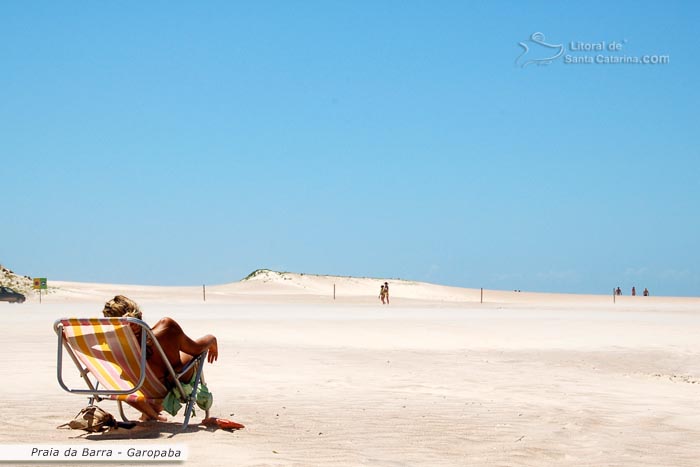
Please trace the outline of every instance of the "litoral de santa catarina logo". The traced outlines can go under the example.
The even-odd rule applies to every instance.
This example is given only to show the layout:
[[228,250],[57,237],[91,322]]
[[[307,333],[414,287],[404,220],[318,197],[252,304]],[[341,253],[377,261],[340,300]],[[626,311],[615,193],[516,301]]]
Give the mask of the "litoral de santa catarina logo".
[[670,56],[666,54],[644,54],[634,55],[628,54],[628,40],[577,41],[569,41],[566,45],[557,41],[548,41],[542,32],[534,32],[527,40],[518,42],[521,52],[515,60],[515,65],[521,68],[525,68],[531,65],[541,66],[559,62],[569,65],[591,64],[596,65],[625,64],[654,65],[661,65],[670,63]]

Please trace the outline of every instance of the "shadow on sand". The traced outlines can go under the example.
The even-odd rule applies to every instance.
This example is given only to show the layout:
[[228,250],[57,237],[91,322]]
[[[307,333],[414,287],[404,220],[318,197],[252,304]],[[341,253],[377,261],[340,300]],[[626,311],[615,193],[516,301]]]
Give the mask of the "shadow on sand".
[[[81,436],[81,438],[96,441],[111,441],[125,439],[155,439],[163,437],[172,438],[179,434],[203,432],[212,432],[222,430],[216,426],[206,426],[199,424],[191,424],[183,431],[181,423],[157,422],[142,422],[137,424],[132,428],[117,428],[101,433],[92,433]],[[233,430],[223,430],[231,432]]]

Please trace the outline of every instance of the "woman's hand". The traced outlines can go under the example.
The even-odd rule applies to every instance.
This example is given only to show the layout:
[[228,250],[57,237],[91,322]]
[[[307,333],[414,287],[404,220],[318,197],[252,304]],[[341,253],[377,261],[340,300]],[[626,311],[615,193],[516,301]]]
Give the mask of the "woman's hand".
[[217,360],[218,356],[218,344],[216,338],[214,337],[212,342],[209,347],[207,359],[209,363],[212,363]]

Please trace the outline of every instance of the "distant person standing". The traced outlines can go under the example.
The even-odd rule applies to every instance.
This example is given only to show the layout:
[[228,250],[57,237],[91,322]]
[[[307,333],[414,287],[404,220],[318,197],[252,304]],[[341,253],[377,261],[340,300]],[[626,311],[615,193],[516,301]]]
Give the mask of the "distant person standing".
[[636,296],[636,289],[633,285],[631,292],[631,295],[634,296]]
[[385,282],[385,283],[381,285],[379,298],[381,299],[383,305],[384,304],[389,304],[389,289],[388,282]]
[[645,288],[643,292],[643,296],[647,297],[649,296],[649,292],[647,288]]
[[622,294],[621,288],[619,287],[617,287],[616,292],[615,290],[616,295],[621,296]]

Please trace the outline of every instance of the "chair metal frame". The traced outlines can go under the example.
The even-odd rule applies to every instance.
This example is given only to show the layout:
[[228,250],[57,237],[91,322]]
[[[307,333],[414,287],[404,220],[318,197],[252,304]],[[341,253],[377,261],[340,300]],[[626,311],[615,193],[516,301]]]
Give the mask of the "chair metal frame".
[[[113,389],[100,389],[98,378],[94,374],[95,382],[90,379],[90,370],[80,360],[67,340],[63,330],[67,321],[75,320],[76,318],[55,320],[53,328],[58,337],[57,366],[57,379],[60,386],[66,391],[73,394],[88,395],[91,404],[106,399],[102,396],[110,396],[129,395],[141,389],[146,380],[148,364],[145,351],[140,351],[139,374],[139,379],[132,389],[127,390]],[[200,384],[204,384],[203,369],[208,350],[196,356],[178,373],[174,370],[160,344],[148,325],[144,321],[131,317],[122,317],[120,318],[97,318],[77,319],[83,326],[85,322],[113,326],[135,324],[141,328],[141,334],[140,349],[145,349],[147,340],[151,339],[154,351],[158,352],[166,366],[168,372],[180,394],[180,400],[185,406],[185,417],[182,430],[184,431],[187,427],[196,402],[196,394]],[[70,388],[63,380],[63,352],[64,348],[78,369],[81,377],[86,383],[89,389]],[[195,377],[192,385],[194,390],[189,394],[185,394],[180,378],[196,364]],[[121,399],[117,401],[120,415],[124,421],[129,421],[124,413]],[[208,408],[205,412],[205,418],[210,417]]]

